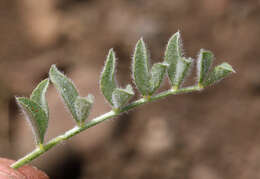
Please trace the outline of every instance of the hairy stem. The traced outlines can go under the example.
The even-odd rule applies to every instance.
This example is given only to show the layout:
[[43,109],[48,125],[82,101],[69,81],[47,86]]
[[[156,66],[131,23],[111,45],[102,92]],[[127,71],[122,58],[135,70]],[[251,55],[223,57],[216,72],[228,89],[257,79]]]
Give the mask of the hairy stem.
[[47,143],[37,147],[36,149],[31,152],[11,165],[12,168],[16,169],[30,162],[61,142],[70,138],[81,132],[102,122],[117,116],[138,106],[146,103],[160,99],[161,99],[170,95],[174,95],[176,94],[192,92],[201,90],[202,88],[198,86],[192,86],[190,87],[182,88],[177,90],[171,89],[158,94],[150,97],[144,97],[131,103],[128,105],[118,110],[112,110],[102,115],[95,118],[88,122],[84,125],[80,127],[76,126],[63,134],[56,137],[52,139],[48,142]]

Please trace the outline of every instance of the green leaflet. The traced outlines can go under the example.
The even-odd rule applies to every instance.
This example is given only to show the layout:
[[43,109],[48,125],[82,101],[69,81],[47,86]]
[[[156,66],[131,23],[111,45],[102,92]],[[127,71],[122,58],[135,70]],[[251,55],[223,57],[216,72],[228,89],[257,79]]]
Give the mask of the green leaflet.
[[166,68],[169,65],[166,63],[157,63],[153,65],[150,71],[149,72],[147,52],[143,39],[140,39],[137,43],[135,49],[133,60],[132,70],[133,72],[133,78],[137,88],[143,96],[151,96],[160,86],[165,74]]
[[181,56],[182,51],[181,46],[181,40],[180,33],[178,32],[176,32],[169,40],[166,48],[164,60],[166,64],[168,64],[167,70],[169,79],[170,79],[172,86],[174,83],[176,72],[176,68],[178,60]]
[[176,62],[169,65],[167,69],[169,78],[170,78],[171,84],[175,89],[178,89],[182,84],[185,78],[188,74],[190,68],[193,61],[191,58],[189,58],[179,57]]
[[165,62],[170,65],[170,64],[175,63],[177,63],[177,59],[182,56],[182,50],[181,41],[180,32],[176,32],[169,40],[166,48],[165,55]]
[[167,65],[162,63],[158,63],[154,64],[151,70],[150,75],[151,73],[150,83],[151,87],[151,91],[148,93],[151,95],[160,87],[161,83],[163,80],[165,73]]
[[52,65],[50,69],[49,75],[51,80],[51,81],[57,89],[60,94],[65,102],[66,105],[70,111],[73,117],[77,123],[77,125],[82,125],[87,118],[89,114],[91,107],[93,103],[93,97],[94,96],[90,95],[87,97],[80,97],[77,90],[72,81],[57,69],[55,65]]
[[46,80],[41,81],[38,85],[33,91],[30,97],[30,99],[41,106],[41,107],[45,112],[48,118],[49,114],[49,112],[48,105],[46,99],[46,92],[49,85],[49,79],[44,79]]
[[123,106],[124,105],[133,97],[134,93],[131,85],[127,85],[127,87],[125,89],[117,88],[113,91],[112,96],[113,106],[116,110],[117,109]]
[[78,92],[75,87],[71,80],[58,70],[55,65],[52,65],[49,72],[50,79],[62,97],[65,102],[66,105],[70,111],[73,117],[77,122],[78,120],[78,119],[75,108],[74,109],[74,104],[76,100],[79,95]]
[[101,74],[100,87],[103,94],[107,100],[111,105],[113,105],[112,98],[112,94],[116,87],[116,83],[114,75],[115,71],[115,60],[116,62],[115,54],[113,50],[114,49],[110,49],[109,53],[106,60],[104,68]]
[[23,97],[17,97],[16,99],[18,103],[23,110],[27,117],[28,121],[31,125],[33,132],[35,136],[36,143],[37,145],[42,144],[44,140],[44,136],[48,126],[48,117],[43,108],[38,104],[30,99]]
[[76,99],[75,104],[74,102],[74,107],[76,112],[77,118],[77,123],[79,124],[83,124],[86,120],[90,112],[90,110],[92,106],[94,98],[92,95],[88,95],[87,97],[82,97],[78,96]]
[[234,68],[233,70],[232,66],[225,62],[215,67],[213,71],[210,72],[207,78],[203,84],[203,86],[208,86],[213,84],[223,79],[229,75],[229,74],[234,73],[235,73]]
[[16,99],[18,103],[23,110],[25,114],[27,117],[28,121],[31,125],[33,133],[34,133],[35,139],[37,145],[42,144],[44,140],[44,136],[48,126],[49,114],[48,105],[46,99],[46,93],[49,83],[49,79],[44,79],[46,80],[41,81],[33,91],[30,97],[31,98],[17,97]]
[[201,49],[198,57],[197,67],[198,77],[198,83],[201,84],[202,84],[207,77],[209,71],[213,61],[214,57],[213,53],[209,51],[207,51],[203,49]]
[[189,74],[188,73],[193,61],[191,58],[187,58],[184,57],[180,58],[179,57],[176,67],[176,72],[174,80],[172,83],[173,87],[177,89],[181,86],[184,81],[185,77]]
[[110,49],[109,53],[106,60],[104,68],[101,74],[100,87],[103,94],[107,100],[113,107],[114,108],[119,108],[126,104],[133,95],[134,95],[131,85],[127,85],[126,89],[117,88],[117,85],[115,79],[115,68],[116,58],[113,49]]
[[170,79],[171,85],[176,89],[178,89],[180,87],[188,73],[189,69],[190,68],[192,63],[192,59],[190,58],[186,58],[182,57],[182,49],[180,33],[178,32],[171,37],[167,45],[167,47],[165,53],[165,58],[164,60],[166,64],[168,64],[167,70],[169,79]]
[[148,62],[147,51],[143,39],[140,39],[137,43],[135,49],[133,60],[132,70],[133,72],[133,78],[136,85],[136,86],[142,95],[145,96],[149,95],[150,91],[151,91],[150,80],[150,75],[148,69]]

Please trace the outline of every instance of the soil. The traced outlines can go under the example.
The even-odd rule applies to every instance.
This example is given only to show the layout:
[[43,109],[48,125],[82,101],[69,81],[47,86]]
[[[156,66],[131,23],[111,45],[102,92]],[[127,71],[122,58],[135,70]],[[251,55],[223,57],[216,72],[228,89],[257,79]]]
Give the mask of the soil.
[[[88,92],[95,96],[95,104],[90,118],[102,114],[110,109],[100,92],[98,84],[100,73],[109,49],[113,47],[118,58],[117,67],[117,80],[122,87],[131,82],[131,59],[135,44],[139,38],[143,37],[150,51],[152,63],[162,61],[166,44],[171,35],[180,30],[186,55],[195,58],[201,48],[213,51],[216,57],[214,65],[227,61],[238,72],[216,85],[197,93],[172,96],[166,99],[143,106],[93,128],[83,133],[50,151],[32,163],[47,172],[51,179],[76,179],[123,178],[204,179],[250,179],[260,178],[259,166],[260,156],[260,120],[260,80],[259,76],[260,62],[260,37],[260,1],[224,0],[213,1],[205,0],[190,1],[186,0],[83,0],[46,0],[41,2],[32,0],[0,0],[0,112],[0,155],[8,158],[17,159],[34,149],[31,131],[15,102],[14,96],[29,96],[33,88],[43,79],[47,77],[50,65],[55,64],[71,78],[77,86],[82,96],[87,96]],[[75,125],[54,88],[50,87],[47,96],[50,108],[50,122],[48,130],[47,140],[71,128]],[[184,85],[190,85],[195,82],[195,68]],[[166,79],[160,91],[167,89],[169,85]],[[137,99],[140,94],[135,89]]]

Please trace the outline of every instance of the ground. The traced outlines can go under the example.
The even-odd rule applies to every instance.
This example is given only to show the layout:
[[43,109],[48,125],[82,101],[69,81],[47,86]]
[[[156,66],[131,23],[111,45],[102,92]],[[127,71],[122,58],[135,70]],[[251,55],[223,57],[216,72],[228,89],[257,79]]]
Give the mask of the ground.
[[[1,123],[0,128],[0,155],[16,159],[33,150],[33,140],[30,129],[15,102],[14,96],[28,96],[37,83],[47,77],[50,65],[55,64],[72,79],[83,96],[91,93],[96,97],[91,118],[109,110],[109,104],[105,103],[98,86],[100,73],[109,49],[113,47],[118,58],[117,69],[117,78],[121,87],[131,82],[131,59],[135,44],[139,38],[143,37],[150,51],[152,63],[162,61],[166,44],[171,35],[179,30],[183,39],[184,55],[195,58],[201,48],[212,50],[216,57],[214,65],[226,61],[232,65],[237,73],[216,85],[197,93],[172,96],[166,99],[143,106],[93,128],[64,143],[33,162],[33,164],[46,171],[53,179],[60,178],[64,179],[68,178],[83,179],[115,178],[212,179],[252,179],[259,178],[260,144],[257,140],[260,136],[259,128],[260,84],[259,72],[260,42],[259,36],[260,30],[260,1],[224,0],[199,0],[195,1],[183,0],[147,0],[56,0],[36,1],[32,0],[18,1],[1,0],[0,5],[0,112]],[[50,108],[50,121],[47,140],[71,128],[75,125],[54,88],[50,87],[47,96]],[[190,77],[184,85],[189,85],[195,82],[195,67]],[[169,88],[167,78],[161,90]],[[135,90],[137,99],[140,94]]]

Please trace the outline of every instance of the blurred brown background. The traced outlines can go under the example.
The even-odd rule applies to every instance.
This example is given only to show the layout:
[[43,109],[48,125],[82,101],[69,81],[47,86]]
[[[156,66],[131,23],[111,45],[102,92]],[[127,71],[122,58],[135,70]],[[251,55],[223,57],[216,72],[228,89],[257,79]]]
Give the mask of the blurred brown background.
[[[142,35],[151,51],[152,62],[161,61],[167,41],[177,30],[181,31],[186,55],[195,58],[200,48],[212,50],[216,55],[215,65],[225,61],[232,64],[237,73],[218,84],[202,92],[169,97],[161,101],[146,105],[110,121],[97,126],[58,146],[33,162],[33,164],[46,171],[52,179],[97,179],[104,178],[151,179],[155,178],[172,179],[255,179],[260,178],[260,39],[260,0],[253,0],[126,0],[0,0],[0,7],[0,156],[17,159],[34,149],[31,131],[15,102],[14,96],[28,96],[39,81],[47,77],[50,65],[55,64],[71,78],[72,78],[83,96],[91,93],[95,95],[95,103],[91,118],[110,110],[99,90],[98,79],[109,48],[114,48],[119,59],[117,65],[117,79],[123,87],[131,81],[130,72],[131,58],[135,44]],[[51,118],[46,139],[53,137],[73,127],[74,123],[57,94],[56,90],[51,86],[48,92],[48,98]],[[169,88],[167,81],[162,88]],[[189,80],[186,85],[193,83]]]

